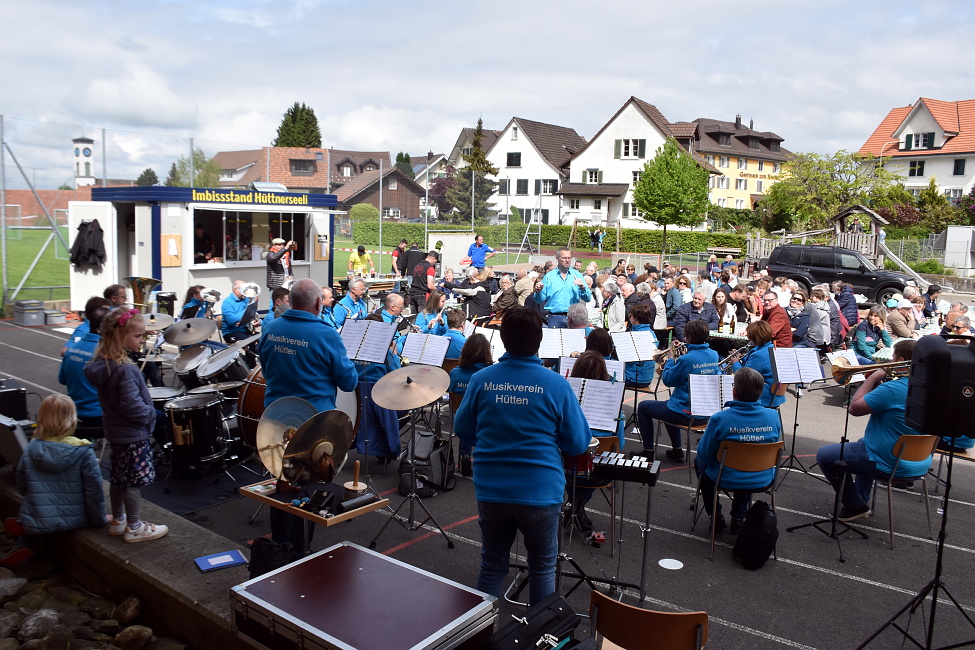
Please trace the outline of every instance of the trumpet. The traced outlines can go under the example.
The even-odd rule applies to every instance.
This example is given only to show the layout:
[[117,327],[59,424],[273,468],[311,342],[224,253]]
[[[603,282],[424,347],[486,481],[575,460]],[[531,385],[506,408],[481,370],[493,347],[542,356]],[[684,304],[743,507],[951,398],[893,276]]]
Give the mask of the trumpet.
[[677,359],[687,351],[687,347],[685,343],[681,341],[674,341],[667,349],[661,350],[653,355],[653,359],[656,364],[662,368],[669,358]]
[[855,374],[871,372],[875,370],[884,370],[890,378],[894,378],[907,376],[910,372],[911,362],[910,360],[864,365],[852,365],[850,361],[843,357],[838,357],[833,362],[831,368],[831,372],[834,379],[839,385],[846,385]]
[[732,368],[735,362],[744,356],[750,349],[754,347],[754,343],[749,342],[748,344],[737,349],[723,359],[719,361],[719,365],[722,374],[730,374]]

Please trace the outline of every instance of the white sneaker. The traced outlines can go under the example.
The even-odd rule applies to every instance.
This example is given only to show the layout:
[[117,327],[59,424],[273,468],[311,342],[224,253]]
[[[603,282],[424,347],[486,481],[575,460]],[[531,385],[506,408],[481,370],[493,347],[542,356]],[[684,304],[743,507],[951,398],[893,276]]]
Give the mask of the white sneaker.
[[110,519],[108,531],[110,536],[119,536],[125,533],[127,526],[125,520],[118,520]]
[[123,539],[125,543],[134,543],[152,540],[165,536],[168,532],[168,527],[165,525],[154,525],[144,521],[139,529],[134,530],[127,527],[124,532]]

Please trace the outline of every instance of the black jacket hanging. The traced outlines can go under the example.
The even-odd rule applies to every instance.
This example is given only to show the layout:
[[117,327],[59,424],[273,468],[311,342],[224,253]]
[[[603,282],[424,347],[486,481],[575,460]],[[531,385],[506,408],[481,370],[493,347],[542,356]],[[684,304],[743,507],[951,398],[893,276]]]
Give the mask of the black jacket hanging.
[[104,234],[97,219],[90,221],[84,221],[79,225],[76,239],[70,250],[70,262],[76,266],[101,266],[104,262],[106,257],[104,243]]

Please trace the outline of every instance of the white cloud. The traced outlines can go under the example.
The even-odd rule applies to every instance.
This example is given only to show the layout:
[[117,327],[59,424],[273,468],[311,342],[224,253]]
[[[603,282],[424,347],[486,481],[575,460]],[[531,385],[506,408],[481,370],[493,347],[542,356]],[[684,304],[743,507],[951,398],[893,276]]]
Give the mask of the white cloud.
[[172,90],[167,79],[144,64],[132,63],[125,65],[121,74],[112,78],[93,78],[87,86],[77,107],[79,114],[88,119],[98,119],[114,121],[136,126],[166,128],[193,127],[196,117],[196,108],[195,104]]

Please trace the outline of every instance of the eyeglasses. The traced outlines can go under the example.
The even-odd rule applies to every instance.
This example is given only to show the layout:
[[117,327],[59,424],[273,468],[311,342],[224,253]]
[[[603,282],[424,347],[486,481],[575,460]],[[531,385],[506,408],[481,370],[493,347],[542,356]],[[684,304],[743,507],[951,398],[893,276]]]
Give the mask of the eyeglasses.
[[775,298],[770,297],[761,298],[763,302],[774,302],[778,300]]
[[955,324],[954,326],[953,324],[953,329],[958,330],[965,330],[969,329],[965,326],[961,324]]
[[803,303],[805,302],[804,299],[803,299],[799,297],[794,297],[789,300],[792,302],[798,302]]

